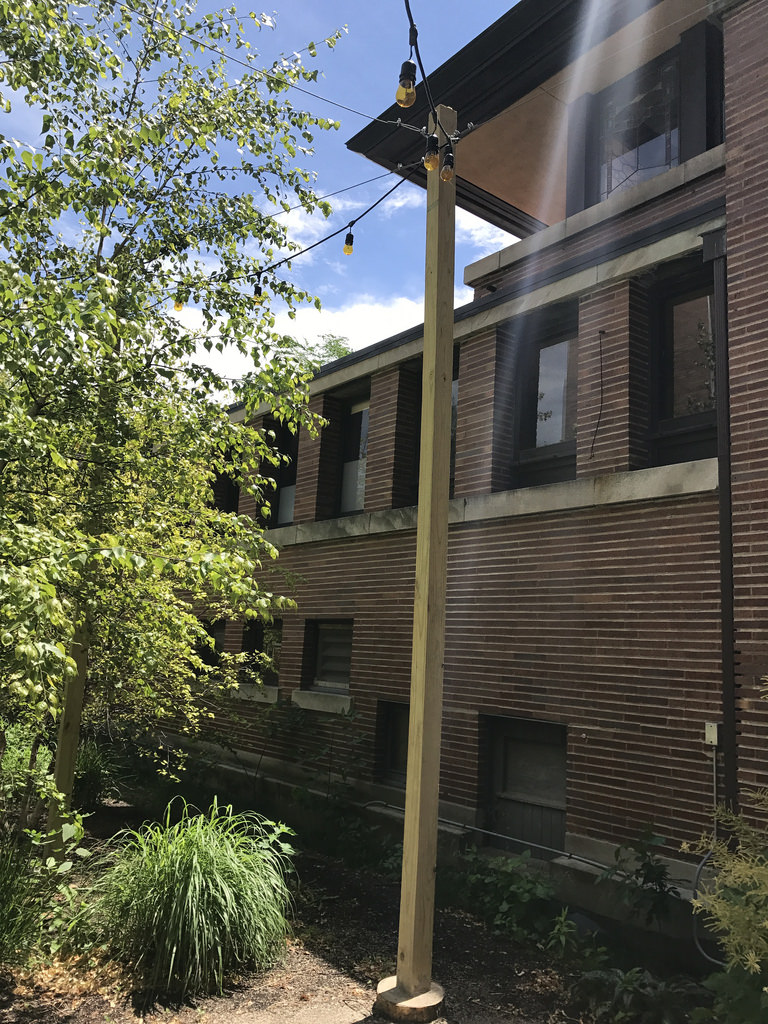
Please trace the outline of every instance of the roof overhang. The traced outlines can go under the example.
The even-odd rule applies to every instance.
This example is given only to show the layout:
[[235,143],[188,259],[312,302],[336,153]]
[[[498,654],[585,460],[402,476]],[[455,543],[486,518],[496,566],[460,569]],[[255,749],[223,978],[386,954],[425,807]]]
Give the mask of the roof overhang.
[[[434,99],[457,110],[460,128],[477,125],[456,147],[457,202],[461,207],[520,237],[565,217],[565,175],[568,104],[584,92],[596,92],[675,45],[681,32],[706,16],[699,0],[523,0],[429,76]],[[394,105],[346,143],[351,148],[391,171],[418,162],[424,154],[424,137],[391,123],[400,119],[420,128],[427,124],[428,110],[423,83],[418,83],[416,104],[406,111]],[[426,172],[421,168],[409,173],[411,180],[426,187]]]

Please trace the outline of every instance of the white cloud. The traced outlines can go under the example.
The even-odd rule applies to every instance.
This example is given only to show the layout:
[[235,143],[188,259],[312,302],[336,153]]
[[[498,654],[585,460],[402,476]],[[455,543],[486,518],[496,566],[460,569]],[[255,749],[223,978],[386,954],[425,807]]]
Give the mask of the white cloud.
[[383,216],[389,218],[394,214],[404,209],[415,209],[424,208],[426,204],[426,193],[422,190],[413,186],[397,190],[383,202],[380,208]]
[[322,335],[329,334],[347,338],[351,347],[358,350],[399,333],[423,321],[423,300],[400,297],[392,300],[378,300],[371,296],[360,296],[348,304],[335,309],[328,306],[319,311],[312,307],[300,308],[292,321],[286,314],[278,314],[276,328],[283,333],[312,342],[319,340]]
[[470,246],[474,251],[474,258],[480,258],[512,244],[518,240],[516,236],[496,227],[460,208],[456,209],[456,236],[457,244],[464,244]]

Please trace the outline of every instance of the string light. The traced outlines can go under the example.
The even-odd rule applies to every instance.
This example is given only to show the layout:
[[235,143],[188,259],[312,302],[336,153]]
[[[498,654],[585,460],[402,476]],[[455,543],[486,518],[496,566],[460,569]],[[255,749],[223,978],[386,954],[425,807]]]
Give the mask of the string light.
[[433,171],[437,169],[440,163],[439,154],[439,143],[437,135],[431,133],[427,138],[426,152],[423,163],[426,171]]
[[442,166],[440,173],[440,177],[442,181],[447,182],[451,181],[454,176],[454,156],[453,152],[450,148],[444,154]]
[[403,108],[409,108],[415,103],[416,97],[415,84],[417,68],[415,62],[409,59],[402,63],[399,80],[399,85],[396,92],[396,103]]
[[345,243],[344,241],[343,251],[344,255],[353,255],[354,237],[352,231],[348,231],[345,237]]

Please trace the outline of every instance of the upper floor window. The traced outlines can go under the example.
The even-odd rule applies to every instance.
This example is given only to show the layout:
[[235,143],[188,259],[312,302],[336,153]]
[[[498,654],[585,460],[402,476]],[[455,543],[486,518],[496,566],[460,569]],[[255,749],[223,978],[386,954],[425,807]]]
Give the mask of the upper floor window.
[[342,472],[339,511],[345,513],[360,511],[364,508],[369,416],[369,399],[348,405],[344,413],[342,433]]
[[275,435],[275,447],[281,457],[281,461],[274,469],[275,490],[270,499],[271,512],[269,526],[274,527],[288,525],[293,522],[297,474],[298,446],[298,434],[284,424],[279,424],[272,427]]
[[576,97],[568,109],[566,216],[570,217],[614,195],[650,179],[720,144],[723,140],[723,57],[721,28],[707,19],[683,31],[676,46],[596,94],[588,92]]
[[570,479],[575,477],[577,384],[577,334],[576,307],[568,305],[542,311],[526,320],[514,331],[518,349],[518,415],[516,471],[514,483],[519,487]]
[[692,272],[662,281],[650,295],[655,349],[654,367],[656,378],[654,392],[658,396],[653,436],[653,461],[662,464],[714,456],[716,452],[715,399],[715,354],[712,275],[709,267],[698,267]]
[[678,56],[675,50],[672,55],[651,63],[608,88],[599,96],[600,152],[600,200],[633,186],[677,165],[680,159],[680,127],[678,73]]

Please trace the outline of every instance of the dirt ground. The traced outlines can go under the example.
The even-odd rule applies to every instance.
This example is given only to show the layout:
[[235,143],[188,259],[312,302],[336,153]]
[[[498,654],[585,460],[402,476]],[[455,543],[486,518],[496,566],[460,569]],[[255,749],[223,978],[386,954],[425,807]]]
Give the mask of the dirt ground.
[[[151,1024],[351,1024],[373,1024],[380,1019],[371,1014],[377,981],[395,972],[399,886],[367,871],[354,872],[327,859],[303,857],[299,864],[301,880],[293,931],[283,962],[267,974],[238,979],[223,996],[201,1000],[194,1005],[145,1007],[139,997],[128,998],[119,978],[97,973],[84,977],[65,965],[55,965],[32,973],[18,972],[0,977],[0,1024],[133,1024],[144,1015]],[[491,934],[483,925],[460,911],[438,910],[436,917],[433,976],[446,990],[445,1024],[549,1024],[578,1020],[565,1014],[567,978],[537,948],[520,948]]]

